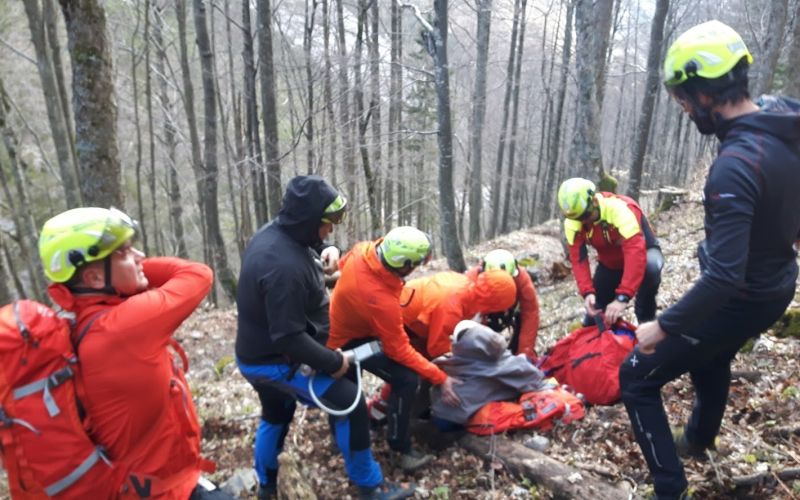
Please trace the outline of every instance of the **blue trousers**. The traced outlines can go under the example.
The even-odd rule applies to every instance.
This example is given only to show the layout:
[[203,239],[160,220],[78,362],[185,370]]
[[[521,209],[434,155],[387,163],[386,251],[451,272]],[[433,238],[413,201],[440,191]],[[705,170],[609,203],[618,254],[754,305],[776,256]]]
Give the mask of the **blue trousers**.
[[[291,367],[286,364],[246,365],[237,360],[240,371],[257,392],[262,406],[262,416],[256,434],[254,451],[256,472],[262,485],[266,486],[276,481],[278,466],[277,458],[281,450],[298,401],[308,406],[316,407],[309,393],[309,377],[299,372],[292,373]],[[383,480],[381,469],[371,453],[368,418],[366,406],[363,395],[355,410],[345,417],[331,417],[333,433],[338,447],[343,455],[348,476],[357,486],[372,487],[379,485]],[[314,394],[329,408],[342,409],[349,407],[355,399],[357,392],[356,384],[345,378],[336,380],[325,374],[318,374],[313,379]]]
[[622,398],[631,421],[634,433],[654,480],[655,491],[659,499],[678,498],[688,485],[682,464],[676,452],[661,396],[661,387],[688,372],[695,390],[695,398],[691,416],[685,427],[686,438],[696,446],[710,447],[718,434],[727,401],[731,376],[730,365],[737,352],[748,339],[756,337],[772,325],[786,309],[794,294],[793,290],[784,297],[773,301],[755,302],[733,299],[691,331],[681,335],[671,335],[659,343],[651,355],[642,354],[637,347],[624,362],[619,371]]

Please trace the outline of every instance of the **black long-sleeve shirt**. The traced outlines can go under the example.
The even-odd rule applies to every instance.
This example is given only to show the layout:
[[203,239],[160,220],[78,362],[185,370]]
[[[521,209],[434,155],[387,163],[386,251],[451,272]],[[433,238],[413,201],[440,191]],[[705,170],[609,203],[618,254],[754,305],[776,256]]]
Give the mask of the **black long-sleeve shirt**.
[[751,301],[771,300],[794,289],[798,274],[797,253],[792,245],[800,232],[800,102],[789,99],[765,96],[759,103],[760,111],[735,118],[724,123],[717,134],[721,142],[717,157],[711,166],[704,189],[705,225],[706,240],[700,244],[698,252],[702,275],[692,288],[674,305],[660,315],[658,321],[664,331],[672,335],[685,334],[715,312],[734,296]]

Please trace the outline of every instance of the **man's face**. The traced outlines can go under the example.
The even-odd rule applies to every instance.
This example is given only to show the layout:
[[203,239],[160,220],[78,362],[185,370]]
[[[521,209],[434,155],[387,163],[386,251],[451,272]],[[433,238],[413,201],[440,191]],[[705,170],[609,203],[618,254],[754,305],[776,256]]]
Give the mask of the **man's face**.
[[111,263],[111,285],[121,296],[130,296],[141,292],[147,289],[149,283],[143,271],[142,262],[145,256],[144,253],[132,246],[131,242],[128,242],[116,250],[110,255]]
[[319,236],[322,241],[325,241],[328,237],[333,231],[334,224],[329,222],[322,222],[319,228]]

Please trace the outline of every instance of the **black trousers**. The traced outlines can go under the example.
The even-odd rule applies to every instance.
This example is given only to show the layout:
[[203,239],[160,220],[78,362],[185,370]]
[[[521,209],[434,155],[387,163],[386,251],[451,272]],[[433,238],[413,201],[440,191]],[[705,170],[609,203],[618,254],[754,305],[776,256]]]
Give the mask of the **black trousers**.
[[[361,363],[361,368],[377,376],[391,385],[391,393],[388,400],[388,413],[387,442],[392,450],[402,453],[410,452],[411,446],[410,425],[412,406],[414,402],[420,377],[411,369],[389,358],[382,352],[369,358]],[[343,349],[350,349],[363,342],[356,341],[346,345]],[[347,377],[355,381],[355,369],[352,367]]]
[[785,296],[772,301],[756,302],[733,299],[693,330],[682,335],[669,336],[657,345],[654,354],[643,355],[637,347],[624,362],[619,372],[623,401],[630,418],[636,439],[647,462],[655,484],[655,491],[659,498],[678,498],[688,485],[681,462],[677,455],[661,397],[661,387],[688,372],[695,390],[695,398],[691,416],[685,427],[686,437],[692,443],[699,446],[711,446],[719,431],[728,396],[731,374],[730,363],[744,343],[767,329],[780,317],[794,296],[794,289]]
[[[661,280],[661,272],[663,265],[663,256],[659,247],[654,247],[647,250],[647,262],[645,274],[636,295],[634,306],[634,311],[639,324],[656,318],[656,298]],[[617,288],[622,280],[623,270],[614,270],[598,263],[593,278],[593,284],[595,288],[595,308],[603,309],[614,300]],[[584,325],[590,325],[594,323],[594,319],[587,316],[584,320]]]

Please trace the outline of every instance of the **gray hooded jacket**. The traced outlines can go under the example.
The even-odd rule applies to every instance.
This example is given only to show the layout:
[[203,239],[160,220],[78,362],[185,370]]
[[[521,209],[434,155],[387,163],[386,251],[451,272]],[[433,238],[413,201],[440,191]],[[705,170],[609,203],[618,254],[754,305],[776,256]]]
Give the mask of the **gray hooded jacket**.
[[512,355],[503,336],[487,327],[470,321],[471,326],[461,331],[456,327],[457,336],[452,345],[452,354],[438,358],[434,362],[450,376],[462,380],[460,384],[455,384],[454,388],[461,400],[460,406],[450,406],[441,401],[441,389],[435,386],[432,390],[432,415],[456,423],[464,423],[487,402],[517,399],[522,393],[540,389],[544,375],[523,354]]

